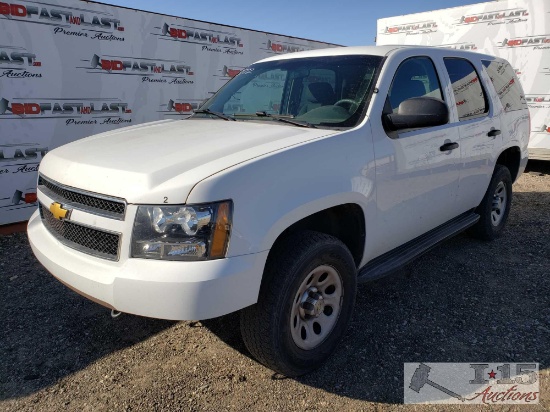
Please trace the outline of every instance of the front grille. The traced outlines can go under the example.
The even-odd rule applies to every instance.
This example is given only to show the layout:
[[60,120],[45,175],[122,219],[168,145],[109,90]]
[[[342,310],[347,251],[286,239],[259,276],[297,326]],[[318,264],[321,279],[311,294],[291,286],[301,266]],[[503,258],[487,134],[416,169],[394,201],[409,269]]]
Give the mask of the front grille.
[[45,226],[53,236],[54,236],[62,243],[67,246],[88,254],[106,259],[115,261],[119,259],[119,245],[121,237],[120,233],[114,233],[96,229],[66,220],[57,220],[46,206],[39,204],[40,215]]
[[39,189],[57,202],[99,215],[120,220],[124,219],[126,204],[123,199],[104,196],[89,192],[83,191],[65,186],[50,180],[40,174],[38,182]]

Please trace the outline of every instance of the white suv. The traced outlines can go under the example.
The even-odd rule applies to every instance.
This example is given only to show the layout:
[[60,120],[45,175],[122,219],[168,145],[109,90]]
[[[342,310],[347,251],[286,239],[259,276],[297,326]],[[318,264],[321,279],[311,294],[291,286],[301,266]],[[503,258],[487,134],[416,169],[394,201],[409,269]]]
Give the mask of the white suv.
[[511,66],[504,60],[486,55],[439,48],[389,46],[341,48],[295,53],[263,60],[243,70],[188,119],[160,121],[113,131],[71,143],[49,152],[41,162],[38,186],[39,210],[31,218],[27,232],[36,257],[60,281],[85,296],[116,311],[167,319],[206,319],[242,309],[241,328],[245,345],[259,361],[282,374],[293,376],[311,371],[330,355],[345,332],[354,305],[357,283],[372,280],[395,271],[439,242],[467,228],[476,237],[489,240],[501,234],[510,209],[513,182],[523,172],[527,159],[529,116],[522,90]]

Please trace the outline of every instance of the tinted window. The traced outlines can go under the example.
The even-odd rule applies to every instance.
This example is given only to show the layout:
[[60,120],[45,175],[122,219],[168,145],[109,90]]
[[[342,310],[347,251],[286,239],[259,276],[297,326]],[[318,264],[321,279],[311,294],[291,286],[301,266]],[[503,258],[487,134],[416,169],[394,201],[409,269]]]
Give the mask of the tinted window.
[[467,60],[455,58],[446,58],[444,60],[452,85],[458,112],[459,120],[468,120],[472,118],[478,117],[488,112],[488,107],[487,100],[478,75],[473,65]]
[[485,61],[484,59],[483,64],[496,90],[500,100],[506,112],[528,108],[527,106],[523,92],[513,69],[509,63],[498,61]]
[[402,101],[415,97],[420,97],[425,96],[443,99],[440,85],[433,62],[428,57],[415,57],[404,61],[398,68],[389,91],[388,98],[392,110],[395,114]]

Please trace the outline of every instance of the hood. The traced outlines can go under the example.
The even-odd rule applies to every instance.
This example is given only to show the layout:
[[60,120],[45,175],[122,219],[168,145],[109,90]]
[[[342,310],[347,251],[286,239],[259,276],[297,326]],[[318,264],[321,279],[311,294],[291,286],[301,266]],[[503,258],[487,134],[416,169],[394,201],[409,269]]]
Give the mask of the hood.
[[97,193],[125,198],[128,203],[140,203],[159,204],[167,197],[170,204],[185,203],[189,193],[195,184],[220,171],[259,156],[310,140],[336,133],[332,130],[304,128],[279,124],[272,121],[253,122],[249,121],[231,121],[204,119],[187,120],[165,120],[111,131],[76,141],[50,151],[41,162],[40,172],[47,177],[65,185]]

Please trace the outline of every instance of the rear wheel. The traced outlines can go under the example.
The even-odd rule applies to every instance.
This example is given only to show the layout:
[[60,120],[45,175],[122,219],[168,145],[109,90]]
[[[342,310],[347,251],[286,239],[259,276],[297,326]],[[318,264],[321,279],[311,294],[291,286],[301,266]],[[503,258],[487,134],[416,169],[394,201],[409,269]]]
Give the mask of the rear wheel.
[[345,245],[338,239],[322,233],[308,231],[299,233],[283,241],[271,253],[267,263],[257,304],[247,308],[241,312],[241,331],[246,347],[256,359],[273,370],[287,376],[297,376],[311,371],[321,365],[334,350],[345,332],[351,316],[356,294],[356,268],[351,254]]
[[469,233],[474,237],[484,240],[492,240],[500,236],[505,226],[509,214],[512,197],[512,182],[510,173],[507,167],[497,164],[488,188],[482,201],[476,210],[480,217],[479,221],[469,229]]

